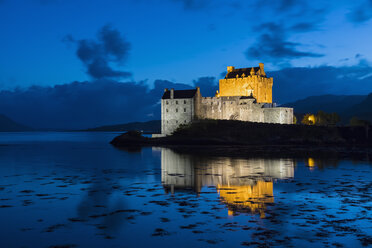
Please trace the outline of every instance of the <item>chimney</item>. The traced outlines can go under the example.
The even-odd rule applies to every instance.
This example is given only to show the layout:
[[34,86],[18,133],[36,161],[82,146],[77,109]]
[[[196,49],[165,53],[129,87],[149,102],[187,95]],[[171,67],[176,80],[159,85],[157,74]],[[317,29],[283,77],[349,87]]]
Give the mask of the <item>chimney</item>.
[[174,90],[173,87],[170,91],[170,99],[174,99]]
[[227,71],[228,73],[233,71],[235,69],[234,66],[227,66]]
[[259,63],[260,70],[260,74],[264,76],[266,76],[265,72],[264,71],[264,64],[263,63]]

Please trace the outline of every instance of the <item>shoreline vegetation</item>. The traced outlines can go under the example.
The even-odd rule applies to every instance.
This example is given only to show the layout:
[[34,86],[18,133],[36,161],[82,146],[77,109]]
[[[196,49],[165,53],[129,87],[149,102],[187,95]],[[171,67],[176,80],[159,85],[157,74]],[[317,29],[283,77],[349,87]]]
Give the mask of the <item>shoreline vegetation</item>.
[[144,137],[139,131],[130,131],[116,137],[110,142],[113,146],[125,149],[139,148],[148,146],[161,147],[169,147],[176,151],[183,153],[201,153],[216,156],[241,156],[245,157],[256,156],[260,156],[283,157],[287,156],[296,157],[335,157],[339,158],[352,157],[364,160],[370,160],[372,157],[372,130],[371,126],[324,126],[294,125],[258,123],[228,120],[200,120],[188,125],[182,126],[174,132],[171,136],[155,138]]

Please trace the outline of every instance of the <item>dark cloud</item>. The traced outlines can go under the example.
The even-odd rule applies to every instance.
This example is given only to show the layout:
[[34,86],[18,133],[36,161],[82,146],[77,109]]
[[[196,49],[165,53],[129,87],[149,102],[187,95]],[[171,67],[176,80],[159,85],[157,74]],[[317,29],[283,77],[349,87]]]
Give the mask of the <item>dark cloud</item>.
[[277,2],[278,6],[278,10],[285,11],[293,8],[300,4],[303,1],[295,0],[280,0],[278,1]]
[[245,54],[248,59],[253,59],[266,60],[276,62],[280,61],[280,63],[304,57],[320,57],[324,55],[308,51],[302,51],[297,48],[301,46],[301,43],[292,42],[288,40],[288,36],[287,32],[282,25],[270,22],[272,23],[265,23],[255,28],[264,32],[258,37],[256,42],[252,46],[246,50]]
[[211,3],[213,1],[209,0],[171,0],[174,2],[178,2],[182,3],[185,10],[198,10],[207,8]]
[[83,62],[87,69],[87,73],[92,77],[96,79],[104,79],[102,78],[110,79],[130,77],[128,76],[132,75],[128,72],[113,69],[111,65],[122,66],[126,59],[127,59],[130,48],[130,44],[123,38],[118,30],[114,29],[111,26],[107,25],[100,29],[97,35],[97,40],[87,40],[89,39],[76,40],[71,36],[66,36],[64,40],[66,42],[72,42],[77,45],[77,49],[76,53],[79,59]]
[[372,67],[362,62],[357,65],[351,66],[338,67],[326,66],[302,68],[298,67],[284,69],[277,71],[267,73],[269,76],[274,78],[273,95],[275,102],[284,103],[290,102],[310,96],[329,94],[344,95],[358,94],[365,95],[372,92]]
[[317,27],[316,23],[310,22],[300,22],[293,25],[289,28],[290,31],[299,32],[305,32],[312,31],[317,29]]
[[215,77],[201,77],[196,80],[193,80],[193,83],[194,87],[200,87],[202,96],[207,97],[213,97],[218,89],[218,82]]
[[160,100],[165,88],[185,89],[192,87],[184,84],[175,84],[171,82],[162,80],[156,80],[154,84],[154,88],[151,90],[145,82],[129,82],[123,83],[110,80],[98,80],[91,82],[78,82],[50,87],[34,86],[23,90],[19,89],[12,91],[0,91],[0,105],[1,113],[20,123],[33,127],[69,129],[84,128],[93,127],[101,125],[131,122],[132,121],[143,121],[153,119],[160,119]]
[[348,14],[348,16],[349,20],[355,23],[362,23],[367,21],[371,19],[372,17],[372,0],[365,0],[356,8]]

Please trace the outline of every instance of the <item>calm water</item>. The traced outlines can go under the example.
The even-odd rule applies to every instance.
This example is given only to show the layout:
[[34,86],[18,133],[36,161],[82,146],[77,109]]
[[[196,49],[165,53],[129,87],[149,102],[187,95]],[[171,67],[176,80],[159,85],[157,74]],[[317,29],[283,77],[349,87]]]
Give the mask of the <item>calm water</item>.
[[296,160],[290,158],[274,159],[263,158],[247,159],[220,157],[195,156],[176,153],[170,149],[148,148],[137,151],[127,151],[114,148],[107,143],[118,134],[112,133],[0,133],[0,247],[246,247],[359,247],[372,245],[372,166],[365,162],[340,161],[308,159]]

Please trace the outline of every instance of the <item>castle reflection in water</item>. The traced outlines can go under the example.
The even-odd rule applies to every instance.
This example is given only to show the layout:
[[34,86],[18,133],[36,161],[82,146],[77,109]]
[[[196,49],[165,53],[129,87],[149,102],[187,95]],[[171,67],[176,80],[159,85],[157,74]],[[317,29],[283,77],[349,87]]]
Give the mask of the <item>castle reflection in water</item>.
[[265,214],[266,205],[274,202],[273,186],[273,182],[278,179],[284,179],[293,178],[295,162],[290,159],[247,159],[220,157],[206,157],[182,154],[177,153],[169,149],[161,148],[162,183],[167,193],[170,191],[173,193],[182,190],[188,190],[193,191],[199,194],[204,186],[215,186],[222,202],[227,205],[229,216],[241,212],[245,212],[258,213],[263,218]]

